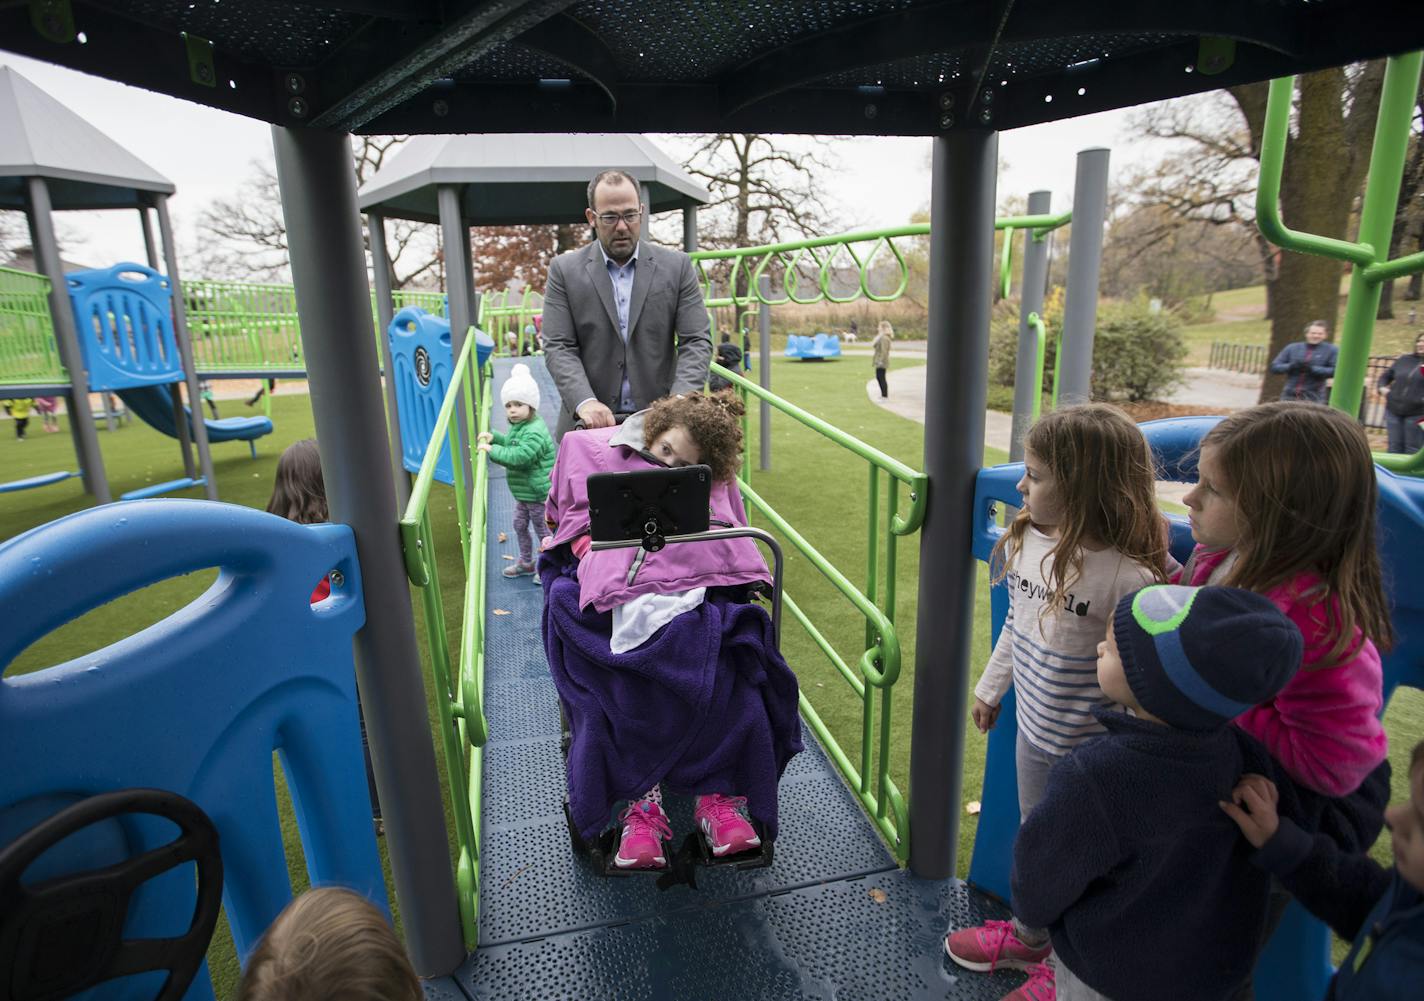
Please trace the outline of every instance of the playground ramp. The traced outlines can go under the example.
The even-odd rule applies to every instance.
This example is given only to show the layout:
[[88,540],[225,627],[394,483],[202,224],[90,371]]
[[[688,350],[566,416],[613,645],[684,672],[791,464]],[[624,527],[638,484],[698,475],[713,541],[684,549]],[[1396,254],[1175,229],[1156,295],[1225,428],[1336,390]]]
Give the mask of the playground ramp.
[[[558,704],[539,636],[542,590],[531,578],[503,579],[515,541],[497,541],[510,527],[513,504],[500,467],[492,467],[489,499],[485,703],[490,733],[484,764],[479,948],[453,978],[429,983],[427,996],[445,999],[686,999],[998,999],[1023,980],[1017,973],[973,974],[958,970],[943,954],[944,930],[1006,915],[1005,910],[955,880],[926,881],[900,869],[839,774],[805,727],[806,750],[790,764],[780,786],[781,830],[772,867],[758,870],[698,869],[696,890],[679,885],[660,892],[653,877],[604,878],[572,850],[561,803],[565,789]],[[677,843],[692,828],[690,800],[675,796],[668,805]],[[544,401],[559,399],[541,361],[533,365]],[[495,392],[512,362],[498,359]]]

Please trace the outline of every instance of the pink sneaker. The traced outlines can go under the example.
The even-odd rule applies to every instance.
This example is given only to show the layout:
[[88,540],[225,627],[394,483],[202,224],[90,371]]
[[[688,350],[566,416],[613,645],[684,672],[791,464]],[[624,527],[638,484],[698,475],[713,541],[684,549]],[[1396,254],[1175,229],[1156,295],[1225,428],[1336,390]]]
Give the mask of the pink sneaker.
[[760,846],[761,842],[750,822],[746,810],[746,797],[712,794],[698,797],[694,813],[694,820],[704,835],[714,855],[718,857],[744,852]]
[[614,858],[614,866],[625,869],[649,869],[666,867],[667,862],[664,844],[672,839],[672,831],[660,806],[648,800],[641,800],[629,805],[619,818],[623,825],[618,848]]
[[1028,969],[1029,976],[1026,982],[1014,991],[1004,996],[1000,1001],[1055,1001],[1056,989],[1053,968],[1046,964],[1034,965]]
[[[945,951],[954,962],[967,969],[983,972],[988,972],[1000,968],[1008,968],[1028,970],[1044,962],[1052,952],[1051,943],[1035,948],[1027,946],[1014,934],[1012,922],[990,920],[981,926],[968,928],[950,933],[945,940]],[[1023,995],[1028,999],[1034,995]]]

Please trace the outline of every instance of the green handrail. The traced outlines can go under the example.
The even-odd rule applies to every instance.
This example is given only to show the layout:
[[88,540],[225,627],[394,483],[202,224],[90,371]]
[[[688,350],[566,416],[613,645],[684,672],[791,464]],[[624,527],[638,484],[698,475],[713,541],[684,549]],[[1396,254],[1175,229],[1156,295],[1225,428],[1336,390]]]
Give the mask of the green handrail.
[[[471,455],[473,490],[466,492],[462,458],[489,425],[492,402],[489,367],[476,375],[471,362],[475,341],[473,326],[464,341],[399,527],[407,578],[420,592],[444,756],[449,780],[458,851],[457,884],[463,934],[468,949],[477,946],[478,921],[481,784],[484,745],[489,735],[483,706],[485,578],[488,554],[484,541],[488,508],[488,457],[481,451]],[[464,598],[458,671],[452,667],[429,503],[440,453],[447,444],[451,455],[464,580]],[[455,419],[459,402],[463,402],[464,427]]]
[[[890,302],[902,296],[908,286],[910,266],[896,240],[925,237],[931,231],[927,223],[884,228],[743,248],[700,251],[691,254],[708,309],[729,306],[740,307],[763,302],[772,306],[792,303],[806,305],[818,302],[847,303],[862,297],[875,302]],[[1013,230],[1029,230],[1036,241],[1071,221],[1071,211],[1055,215],[1037,215],[999,218],[994,228],[1010,231],[1004,242],[1010,246]],[[858,287],[843,296],[832,289],[834,261],[843,253],[855,265]],[[891,290],[876,292],[871,287],[872,267],[878,254],[889,253],[897,274]],[[729,295],[714,296],[708,264],[728,260],[732,266],[726,279]],[[1008,274],[1011,270],[1011,251],[1006,251],[1001,262],[1001,279],[1007,295]],[[766,296],[759,291],[759,278],[775,277]],[[808,266],[815,272],[815,287],[803,289]],[[780,265],[780,276],[769,275],[773,265]],[[745,295],[736,291],[743,283],[747,289]]]
[[[1029,312],[1026,323],[1036,332],[1036,349],[1035,376],[1031,420],[1035,422],[1039,419],[1041,412],[1043,375],[1046,361],[1046,352],[1047,336],[1045,323],[1037,312]],[[1057,383],[1057,354],[1055,360],[1055,373],[1052,404],[1056,407]]]
[[[773,529],[850,602],[865,621],[865,645],[855,669],[851,667],[784,588],[783,608],[797,621],[863,703],[860,762],[853,763],[802,690],[799,701],[803,715],[901,861],[909,857],[908,813],[905,798],[889,775],[892,693],[902,668],[901,644],[894,622],[897,539],[915,533],[922,524],[928,499],[927,476],[721,365],[712,364],[712,372],[737,386],[745,405],[748,395],[759,398],[805,427],[867,461],[870,503],[867,522],[866,586],[858,588],[752,487],[746,450],[739,484],[749,506],[767,520]],[[910,504],[903,516],[898,509],[899,488],[902,484],[909,489]],[[880,476],[888,479],[886,515],[880,514]],[[886,555],[882,591],[879,552],[883,543]],[[744,442],[749,418],[743,418]]]
[[[1353,265],[1344,319],[1339,327],[1339,350],[1329,405],[1352,415],[1359,413],[1382,282],[1424,269],[1424,252],[1389,261],[1388,254],[1424,55],[1422,51],[1391,57],[1387,63],[1360,218],[1359,239],[1353,242],[1290,230],[1281,220],[1278,203],[1295,77],[1278,78],[1270,82],[1262,144],[1257,206],[1257,225],[1268,240],[1285,249],[1347,261]],[[1411,475],[1424,475],[1424,452],[1409,455],[1375,453],[1375,462],[1388,469]]]

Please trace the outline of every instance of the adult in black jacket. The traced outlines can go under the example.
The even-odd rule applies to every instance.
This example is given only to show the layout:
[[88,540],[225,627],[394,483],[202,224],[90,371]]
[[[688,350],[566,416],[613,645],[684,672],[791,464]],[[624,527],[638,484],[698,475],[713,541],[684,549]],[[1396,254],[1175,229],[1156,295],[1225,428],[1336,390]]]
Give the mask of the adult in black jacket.
[[1338,346],[1326,342],[1328,326],[1325,320],[1313,320],[1305,329],[1303,341],[1288,344],[1271,363],[1270,368],[1273,373],[1288,375],[1279,399],[1312,402],[1327,402],[1326,382],[1333,377],[1338,356]]
[[1419,423],[1424,417],[1424,333],[1416,339],[1413,353],[1400,356],[1380,377],[1377,384],[1379,390],[1386,395],[1386,424],[1388,435],[1388,452],[1412,454],[1424,446],[1424,430]]
[[[723,333],[715,351],[715,361],[723,367],[733,371],[740,371],[743,359],[743,353],[741,348],[731,342],[730,335]],[[728,380],[712,372],[708,379],[708,387],[710,391],[715,392],[730,388],[732,383]]]

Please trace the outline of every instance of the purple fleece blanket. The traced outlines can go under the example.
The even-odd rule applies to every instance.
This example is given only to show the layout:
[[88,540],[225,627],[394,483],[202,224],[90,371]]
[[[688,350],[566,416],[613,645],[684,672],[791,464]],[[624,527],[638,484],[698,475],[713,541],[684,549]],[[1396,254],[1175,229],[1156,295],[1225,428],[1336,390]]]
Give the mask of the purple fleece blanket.
[[580,609],[576,563],[563,546],[541,557],[539,570],[544,589],[543,636],[552,677],[569,717],[573,736],[567,763],[570,808],[574,824],[590,840],[610,825],[612,807],[661,783],[666,791],[689,794],[718,793],[747,796],[749,811],[774,839],[777,829],[777,783],[790,757],[802,750],[796,679],[775,646],[769,616],[759,606],[731,601],[725,593],[711,588],[703,605],[674,619],[639,648],[620,655],[610,652],[611,613]]

